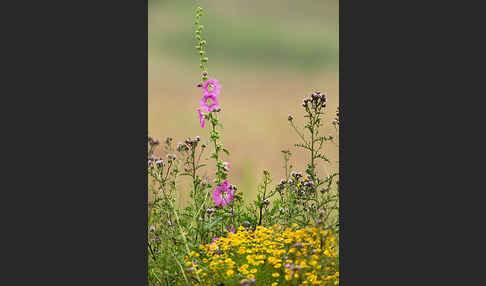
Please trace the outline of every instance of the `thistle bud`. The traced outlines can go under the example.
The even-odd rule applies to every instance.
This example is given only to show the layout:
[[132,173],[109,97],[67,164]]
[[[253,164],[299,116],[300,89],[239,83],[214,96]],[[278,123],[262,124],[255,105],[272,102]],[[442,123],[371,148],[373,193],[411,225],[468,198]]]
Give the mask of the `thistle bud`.
[[323,215],[327,212],[323,209],[319,211],[319,216],[322,216],[320,217],[325,216]]
[[174,154],[167,154],[167,158],[170,160],[175,160],[176,159],[176,155]]

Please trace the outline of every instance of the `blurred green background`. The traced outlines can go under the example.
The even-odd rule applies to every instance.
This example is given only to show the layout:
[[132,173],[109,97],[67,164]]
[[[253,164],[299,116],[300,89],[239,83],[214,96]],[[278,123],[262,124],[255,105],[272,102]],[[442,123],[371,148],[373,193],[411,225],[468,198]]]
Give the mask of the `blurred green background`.
[[[299,139],[287,122],[288,113],[294,115],[296,124],[303,127],[304,121],[301,103],[303,98],[316,90],[327,94],[328,102],[323,133],[338,136],[331,123],[338,105],[339,17],[338,0],[264,0],[239,0],[196,1],[182,0],[149,0],[148,28],[149,52],[149,102],[148,119],[149,135],[161,139],[170,136],[177,142],[198,135],[205,141],[208,137],[208,130],[200,127],[196,110],[201,96],[201,90],[195,87],[200,77],[199,56],[194,47],[196,43],[193,38],[195,13],[197,6],[205,8],[201,22],[204,26],[203,37],[208,43],[207,51],[209,75],[217,78],[223,86],[219,98],[223,125],[222,142],[232,153],[224,159],[232,164],[229,180],[245,193],[246,199],[253,199],[264,168],[271,172],[275,184],[284,176],[281,150],[288,149],[293,153],[292,163],[295,170],[304,171],[308,155],[293,146]],[[332,163],[326,166],[320,165],[318,170],[322,175],[338,169],[338,138],[335,143],[327,143],[325,151]],[[212,176],[212,168],[205,168],[201,173]],[[181,187],[180,195],[183,200],[187,195]],[[181,180],[180,185],[189,185],[189,181]]]

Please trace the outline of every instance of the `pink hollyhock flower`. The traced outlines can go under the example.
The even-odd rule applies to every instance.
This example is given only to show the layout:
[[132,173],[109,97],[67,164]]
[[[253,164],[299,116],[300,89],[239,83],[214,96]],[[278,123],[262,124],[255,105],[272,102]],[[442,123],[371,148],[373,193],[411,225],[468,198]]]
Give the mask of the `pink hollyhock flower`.
[[215,202],[215,206],[219,206],[220,205],[224,207],[228,205],[229,204],[231,204],[234,198],[234,189],[230,189],[229,186],[227,179],[223,181],[222,185],[217,187],[212,191],[212,195],[213,199]]
[[203,94],[213,94],[217,96],[220,92],[221,86],[218,82],[218,80],[214,78],[210,78],[210,79],[204,82],[202,86],[203,92]]
[[225,171],[229,171],[230,165],[230,164],[231,163],[227,162],[222,163],[225,165],[224,169]]
[[218,109],[218,101],[217,94],[213,93],[205,93],[202,98],[200,102],[201,109],[206,112],[211,112],[214,110]]
[[204,114],[202,113],[200,108],[197,109],[198,113],[200,122],[202,128],[204,128],[205,124]]

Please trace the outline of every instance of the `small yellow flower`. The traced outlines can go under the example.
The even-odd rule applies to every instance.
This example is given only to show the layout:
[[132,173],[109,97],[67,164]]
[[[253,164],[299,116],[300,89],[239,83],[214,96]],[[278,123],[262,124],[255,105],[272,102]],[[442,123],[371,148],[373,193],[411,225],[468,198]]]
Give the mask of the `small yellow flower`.
[[251,274],[249,274],[248,276],[247,274],[247,279],[255,279],[255,275]]
[[291,275],[287,275],[289,274],[285,275],[285,280],[290,281],[292,279]]
[[279,268],[282,266],[280,265],[282,264],[278,263],[274,265],[274,268]]
[[186,266],[188,267],[192,265],[192,262],[188,261],[187,263],[186,261]]
[[234,271],[230,269],[230,271],[229,269],[226,273],[228,277],[233,275],[234,273]]
[[253,268],[255,269],[251,269],[250,272],[251,273],[256,273],[257,271],[257,269]]
[[276,272],[271,275],[274,277],[279,277],[280,275],[280,274]]
[[278,284],[279,283],[275,282],[270,285],[272,286],[277,286]]

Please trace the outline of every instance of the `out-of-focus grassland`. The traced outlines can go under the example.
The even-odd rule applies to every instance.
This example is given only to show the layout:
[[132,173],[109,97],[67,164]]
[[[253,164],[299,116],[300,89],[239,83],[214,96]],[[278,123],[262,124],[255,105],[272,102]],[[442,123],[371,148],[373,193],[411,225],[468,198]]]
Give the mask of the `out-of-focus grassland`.
[[[205,141],[208,137],[208,130],[200,127],[196,110],[202,92],[195,86],[199,78],[199,59],[192,36],[196,6],[201,6],[206,10],[202,20],[204,37],[208,42],[209,74],[218,78],[223,87],[219,97],[223,124],[222,141],[232,154],[223,158],[232,164],[229,180],[245,193],[246,199],[254,199],[257,184],[261,182],[262,170],[267,169],[271,172],[275,185],[283,176],[281,150],[289,149],[293,152],[292,163],[296,171],[304,171],[308,155],[293,146],[299,139],[287,122],[288,113],[294,115],[296,125],[304,125],[302,99],[315,91],[325,92],[328,97],[326,124],[322,129],[323,134],[338,135],[331,124],[338,102],[338,1],[291,1],[287,0],[247,1],[157,1],[149,0],[149,116],[148,120],[149,134],[160,139],[170,136],[177,142],[198,135]],[[321,162],[318,170],[321,174],[338,169],[338,155],[337,144],[328,143],[324,150],[332,163],[324,167]],[[202,172],[211,175],[213,169],[207,166]],[[181,180],[178,184],[189,186],[189,181]],[[183,199],[188,195],[181,191],[179,196]]]

